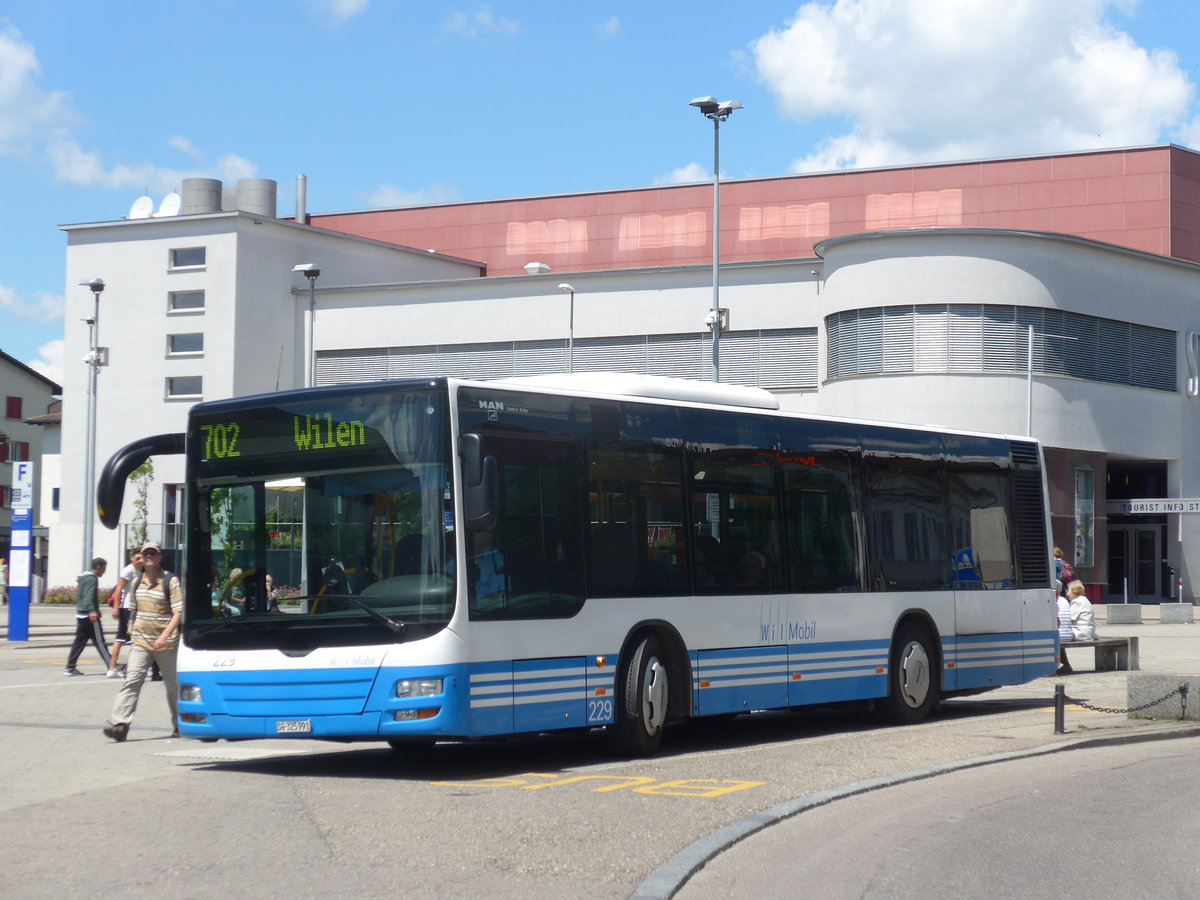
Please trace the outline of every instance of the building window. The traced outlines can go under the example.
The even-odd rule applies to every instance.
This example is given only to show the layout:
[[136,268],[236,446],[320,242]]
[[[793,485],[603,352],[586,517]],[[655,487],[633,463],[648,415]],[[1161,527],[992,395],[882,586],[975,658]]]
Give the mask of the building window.
[[1074,566],[1094,566],[1094,471],[1089,468],[1075,468],[1075,516],[1074,539]]
[[0,485],[0,508],[7,508],[9,499],[8,495],[11,489],[5,486]]
[[200,267],[206,265],[206,248],[201,247],[173,249],[170,252],[170,265],[171,269]]
[[[561,372],[567,369],[567,340],[553,340],[320,351],[316,359],[316,383],[320,385],[394,378],[423,377],[430,374],[490,378],[522,376]],[[817,389],[817,328],[724,332],[721,345],[722,380],[728,383],[772,389]],[[597,338],[574,338],[573,371],[616,371],[696,379],[708,378],[711,355],[711,337],[705,333],[639,335]]]
[[1033,373],[1171,392],[1176,391],[1176,335],[1174,331],[1058,310],[984,304],[934,304],[863,308],[836,313],[826,317],[827,378],[894,373],[1025,373],[1031,368],[1028,347],[1030,328],[1034,335]]
[[195,355],[202,354],[204,347],[204,337],[202,333],[191,333],[187,334],[171,334],[167,336],[167,356],[182,355]]
[[195,398],[202,395],[202,376],[185,376],[181,377],[166,378],[166,398]]
[[8,460],[12,462],[26,462],[30,460],[30,442],[12,441],[8,445],[12,448],[8,453]]
[[163,490],[163,532],[164,546],[170,548],[177,548],[182,546],[182,512],[185,487],[183,484],[166,484]]
[[52,488],[51,509],[55,511],[58,511],[60,507],[60,488],[56,487]]
[[21,419],[22,415],[23,399],[19,396],[6,396],[6,418],[11,419]]
[[168,312],[188,312],[203,311],[205,307],[205,292],[200,290],[169,292]]

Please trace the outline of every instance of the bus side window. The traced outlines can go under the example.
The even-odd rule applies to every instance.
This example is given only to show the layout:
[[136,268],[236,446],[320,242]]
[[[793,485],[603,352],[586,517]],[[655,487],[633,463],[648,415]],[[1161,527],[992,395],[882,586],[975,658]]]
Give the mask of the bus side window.
[[476,618],[553,618],[573,615],[583,603],[582,572],[579,525],[581,516],[578,463],[575,444],[558,440],[488,438],[488,451],[497,461],[497,509],[495,530],[478,528],[468,533],[468,579],[471,615]]
[[697,553],[694,579],[698,593],[767,593],[782,590],[783,580],[778,537],[780,513],[775,481],[775,467],[769,454],[737,449],[723,449],[691,454],[691,503]]
[[829,459],[809,454],[805,464],[784,463],[783,467],[784,501],[791,589],[798,592],[825,592],[857,590],[859,586],[858,560],[859,555],[856,539],[853,488],[845,460],[836,456]]
[[589,596],[660,596],[685,593],[687,589],[683,534],[684,508],[678,450],[648,441],[613,441],[598,444],[589,452],[587,494],[589,501],[587,563]]

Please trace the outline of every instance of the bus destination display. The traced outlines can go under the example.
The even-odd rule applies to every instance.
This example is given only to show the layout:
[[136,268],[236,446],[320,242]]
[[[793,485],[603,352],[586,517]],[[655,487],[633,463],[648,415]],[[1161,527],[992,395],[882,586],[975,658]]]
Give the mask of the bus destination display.
[[267,466],[303,470],[353,460],[360,463],[370,461],[383,454],[386,461],[393,457],[380,431],[365,424],[361,418],[362,410],[317,409],[297,412],[274,407],[193,417],[188,450],[201,475],[215,475],[234,468],[261,463]]

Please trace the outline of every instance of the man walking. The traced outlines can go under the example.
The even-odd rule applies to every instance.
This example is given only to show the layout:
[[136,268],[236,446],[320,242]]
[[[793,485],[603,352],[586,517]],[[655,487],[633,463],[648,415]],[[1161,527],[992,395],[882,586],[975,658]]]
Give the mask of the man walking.
[[78,576],[77,585],[76,632],[68,657],[64,674],[68,676],[79,676],[84,675],[76,667],[79,657],[89,640],[93,642],[106,668],[110,665],[110,655],[104,639],[98,603],[98,579],[105,573],[107,565],[105,558],[93,558],[91,569]]
[[133,620],[131,632],[132,642],[125,680],[118,692],[111,712],[103,729],[104,734],[116,742],[125,741],[134,714],[142,687],[152,662],[157,662],[163,677],[171,718],[172,736],[178,736],[177,715],[177,673],[176,660],[183,599],[179,578],[162,568],[161,548],[153,542],[142,545],[139,551],[143,562],[143,572],[134,584],[132,604]]
[[117,633],[110,652],[111,660],[106,677],[114,678],[119,677],[121,673],[118,667],[121,647],[130,643],[129,626],[133,584],[143,566],[140,551],[134,550],[129,553],[129,563],[122,571],[112,594],[113,616],[117,621]]

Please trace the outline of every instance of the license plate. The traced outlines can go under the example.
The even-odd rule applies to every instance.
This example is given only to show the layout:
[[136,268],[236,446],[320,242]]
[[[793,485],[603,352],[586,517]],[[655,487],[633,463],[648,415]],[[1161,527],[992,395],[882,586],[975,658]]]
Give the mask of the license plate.
[[301,720],[280,720],[276,722],[276,734],[284,734],[311,733],[312,729],[311,719],[303,719]]

